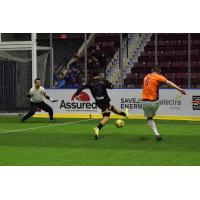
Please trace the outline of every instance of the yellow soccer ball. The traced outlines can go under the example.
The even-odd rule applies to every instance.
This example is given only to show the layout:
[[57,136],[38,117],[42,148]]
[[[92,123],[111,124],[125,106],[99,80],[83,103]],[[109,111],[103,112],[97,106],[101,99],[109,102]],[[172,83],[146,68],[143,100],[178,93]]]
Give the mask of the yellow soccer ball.
[[119,119],[115,121],[115,124],[117,128],[122,128],[125,124],[123,120]]

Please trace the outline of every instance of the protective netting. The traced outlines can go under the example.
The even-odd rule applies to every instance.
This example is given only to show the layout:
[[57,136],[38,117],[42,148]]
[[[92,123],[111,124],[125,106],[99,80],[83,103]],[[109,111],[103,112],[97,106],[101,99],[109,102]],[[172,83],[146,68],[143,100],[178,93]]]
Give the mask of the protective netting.
[[[32,86],[32,55],[31,50],[11,50],[7,51],[3,50],[0,50],[0,112],[18,112],[27,110],[29,107],[29,102],[26,97],[27,93]],[[37,77],[40,77],[42,84],[44,83],[47,60],[49,52],[39,52],[37,58]]]

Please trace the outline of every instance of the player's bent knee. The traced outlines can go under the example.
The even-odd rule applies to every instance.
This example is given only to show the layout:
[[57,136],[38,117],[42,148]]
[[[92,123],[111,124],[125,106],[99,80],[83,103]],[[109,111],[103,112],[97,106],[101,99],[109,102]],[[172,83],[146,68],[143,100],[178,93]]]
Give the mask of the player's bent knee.
[[115,108],[112,104],[110,108],[112,112],[113,110],[114,112]]
[[153,117],[149,117],[148,116],[147,121],[149,120],[153,120]]
[[104,114],[103,112],[103,117],[108,117],[109,119],[110,115],[110,112],[105,112]]

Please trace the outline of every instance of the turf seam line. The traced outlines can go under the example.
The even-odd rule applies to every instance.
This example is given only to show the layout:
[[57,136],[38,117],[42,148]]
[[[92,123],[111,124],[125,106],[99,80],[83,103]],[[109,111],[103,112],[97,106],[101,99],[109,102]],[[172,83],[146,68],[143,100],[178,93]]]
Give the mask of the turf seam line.
[[2,132],[0,132],[0,134],[9,133],[16,132],[20,132],[25,131],[38,129],[51,127],[60,126],[68,124],[78,123],[88,121],[95,120],[97,119],[88,119],[86,120],[73,121],[69,122],[63,123],[51,125],[45,126],[34,127],[25,129],[22,129],[10,130]]

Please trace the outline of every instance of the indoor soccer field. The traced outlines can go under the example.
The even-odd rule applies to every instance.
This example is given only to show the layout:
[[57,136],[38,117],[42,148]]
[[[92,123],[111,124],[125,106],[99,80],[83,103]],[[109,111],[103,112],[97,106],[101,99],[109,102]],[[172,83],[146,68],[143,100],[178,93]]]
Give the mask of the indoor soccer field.
[[171,165],[175,166],[200,165],[200,158],[199,154],[200,148],[200,134],[199,136],[200,125],[200,121],[178,121],[156,120],[158,129],[163,137],[163,141],[155,141],[150,129],[146,126],[146,121],[141,119],[131,119],[125,120],[125,127],[116,129],[113,118],[108,125],[102,129],[100,140],[94,140],[91,130],[98,123],[98,119],[59,119],[54,123],[50,123],[46,118],[33,118],[24,123],[20,123],[18,117],[10,117],[0,116],[0,165],[4,166],[11,165],[22,166],[71,166],[162,166]]

